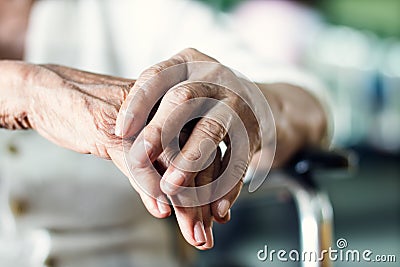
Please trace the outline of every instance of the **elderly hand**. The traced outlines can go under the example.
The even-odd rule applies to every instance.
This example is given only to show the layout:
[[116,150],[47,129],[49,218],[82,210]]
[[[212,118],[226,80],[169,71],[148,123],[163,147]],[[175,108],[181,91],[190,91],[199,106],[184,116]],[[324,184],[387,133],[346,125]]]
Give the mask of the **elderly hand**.
[[[138,137],[129,151],[130,169],[136,182],[147,188],[160,180],[159,174],[154,170],[152,163],[162,153],[167,154],[171,164],[161,179],[161,188],[171,199],[176,211],[183,207],[210,206],[213,218],[219,222],[226,222],[229,218],[229,211],[239,194],[243,183],[243,178],[253,154],[261,148],[261,130],[253,109],[254,105],[254,91],[245,81],[213,59],[193,49],[187,49],[168,60],[151,67],[142,73],[122,106],[117,119],[116,134],[125,138]],[[206,168],[217,157],[216,152],[221,142],[225,142],[228,148],[223,158],[222,169],[217,175],[221,179],[206,181],[206,186],[198,187],[199,182],[198,173]],[[183,234],[189,243],[196,245],[194,238],[201,222],[201,218],[188,217],[179,221]],[[181,150],[174,143],[183,126],[194,119],[198,120],[195,124],[188,140]],[[153,118],[147,123],[150,112],[156,104],[160,104]],[[197,190],[193,190],[193,185],[197,185]]]
[[[15,129],[25,129],[32,128],[58,145],[83,153],[91,153],[113,161],[128,177],[150,213],[159,218],[168,217],[171,212],[169,201],[173,204],[180,228],[187,241],[201,250],[213,247],[212,221],[225,222],[230,218],[230,208],[240,192],[243,176],[250,160],[262,159],[263,167],[277,166],[282,164],[303,146],[325,146],[328,142],[328,119],[320,102],[306,90],[289,84],[260,84],[261,92],[250,82],[220,64],[215,60],[193,49],[187,49],[170,59],[154,66],[144,72],[137,81],[89,73],[55,65],[35,65],[12,61],[0,61],[0,128]],[[254,190],[261,184],[257,177],[265,177],[266,172],[251,177],[249,189]],[[222,154],[218,146],[222,141],[228,146]],[[252,156],[256,152],[260,157]]]
[[[133,139],[123,140],[114,134],[117,115],[121,105],[136,81],[131,80],[95,74],[55,65],[33,65],[20,62],[3,62],[4,68],[12,73],[11,68],[19,71],[18,81],[24,81],[22,86],[18,83],[10,83],[22,88],[11,88],[13,92],[18,92],[18,100],[10,95],[4,107],[9,111],[2,112],[4,121],[0,117],[0,126],[11,129],[32,128],[51,141],[66,148],[82,153],[89,153],[107,159],[111,159],[130,179],[131,184],[140,195],[143,202],[150,213],[159,218],[164,218],[172,213],[166,197],[161,191],[159,181],[155,184],[149,184],[152,195],[150,195],[132,179],[127,168],[123,146],[131,147]],[[181,228],[185,228],[189,218],[196,218],[196,222],[202,222],[194,232],[183,231],[192,244],[203,250],[213,246],[212,230],[212,218],[209,206],[203,207],[181,207],[176,209],[176,215]],[[193,186],[210,181],[219,170],[219,158],[215,157],[213,164],[198,174],[198,179]],[[157,172],[163,174],[170,164],[165,153],[161,153],[153,162]],[[179,140],[182,146],[186,141],[190,130],[187,126],[182,132]],[[24,104],[21,110],[22,98]]]

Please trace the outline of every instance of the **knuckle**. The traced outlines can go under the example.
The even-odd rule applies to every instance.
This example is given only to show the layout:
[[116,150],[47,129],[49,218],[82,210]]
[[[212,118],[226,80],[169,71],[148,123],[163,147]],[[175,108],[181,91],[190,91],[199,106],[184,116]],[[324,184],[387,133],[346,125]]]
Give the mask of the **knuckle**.
[[169,65],[167,62],[161,62],[161,63],[154,65],[147,69],[143,71],[139,77],[139,78],[136,83],[136,86],[138,86],[141,88],[145,86],[147,82],[148,82],[153,78],[161,74],[165,69],[169,67],[170,63]]
[[143,72],[141,76],[152,77],[157,75],[164,71],[169,65],[166,61],[165,61],[152,66]]
[[229,93],[229,91],[227,95],[228,97],[228,101],[226,101],[226,103],[231,109],[235,111],[238,116],[244,121],[245,121],[245,118],[250,116],[253,115],[253,111],[252,110],[248,103],[246,103],[246,101],[239,96],[233,93]]
[[224,138],[227,132],[227,131],[224,125],[217,121],[212,119],[203,119],[198,123],[197,128],[201,135],[212,140],[215,144],[219,144]]
[[184,84],[184,85],[178,87],[168,93],[168,99],[170,103],[177,105],[181,104],[194,98],[195,98],[194,90],[193,90],[192,86],[188,84]]
[[217,60],[205,54],[194,48],[190,47],[188,48],[186,48],[176,55],[179,58],[184,59],[184,61],[205,61],[218,62]]
[[192,53],[198,53],[200,52],[196,49],[192,47],[187,47],[189,48],[185,48],[183,51],[185,52]]
[[199,89],[203,95],[210,95],[215,92],[219,90],[219,86],[215,86],[214,84],[207,82],[199,82]]
[[157,64],[153,66],[148,69],[148,74],[152,76],[158,75],[159,74],[164,71],[167,66],[164,65],[166,64],[161,63],[159,64]]
[[160,127],[152,124],[150,124],[146,126],[144,130],[144,138],[149,141],[152,142],[160,140],[161,133],[162,131]]
[[187,161],[198,161],[201,157],[201,153],[200,151],[196,149],[195,150],[191,150],[187,149],[189,150],[182,150],[182,153],[184,157]]
[[191,47],[190,47],[183,49],[180,53],[180,54],[189,55],[197,54],[201,53],[196,49]]
[[163,61],[155,65],[154,65],[145,71],[149,76],[154,76],[159,74],[163,72],[169,68],[176,65],[183,63],[182,59],[174,57],[171,58],[165,61]]
[[166,169],[169,165],[170,166],[177,156],[179,152],[169,149],[165,149],[160,155],[158,158],[158,160]]

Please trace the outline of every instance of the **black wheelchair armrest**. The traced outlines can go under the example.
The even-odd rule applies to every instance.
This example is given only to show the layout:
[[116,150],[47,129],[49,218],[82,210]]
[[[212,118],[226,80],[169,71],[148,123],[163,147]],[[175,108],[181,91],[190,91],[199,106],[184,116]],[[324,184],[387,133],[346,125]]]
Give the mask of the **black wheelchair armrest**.
[[311,175],[316,171],[348,171],[357,167],[358,162],[358,158],[355,153],[351,151],[337,150],[328,150],[320,148],[308,148],[301,151],[294,156],[288,163],[287,168],[293,174],[298,176]]

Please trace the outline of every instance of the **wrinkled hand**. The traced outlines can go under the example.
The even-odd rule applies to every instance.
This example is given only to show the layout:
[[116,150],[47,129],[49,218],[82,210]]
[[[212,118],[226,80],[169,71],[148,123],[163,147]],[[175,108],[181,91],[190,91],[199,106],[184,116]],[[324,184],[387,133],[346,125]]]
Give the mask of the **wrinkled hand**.
[[[200,243],[195,237],[202,227],[201,222],[209,215],[207,212],[200,217],[195,213],[180,218],[179,209],[188,209],[192,201],[192,207],[201,206],[207,210],[211,210],[210,216],[219,222],[226,222],[230,217],[230,208],[240,193],[245,173],[252,156],[260,147],[260,130],[252,109],[252,92],[242,79],[213,59],[193,49],[187,49],[173,57],[148,69],[141,74],[120,110],[117,120],[116,134],[125,138],[138,136],[129,152],[130,170],[136,182],[149,190],[149,194],[159,199],[164,192],[171,198],[184,236],[189,243],[196,246]],[[199,179],[199,172],[206,169],[214,159],[218,157],[218,147],[221,142],[225,142],[228,148],[223,158],[221,169],[217,176],[221,175],[221,181],[203,190],[193,191],[193,186],[209,184],[211,180]],[[187,141],[178,154],[173,144],[183,126],[194,119],[198,119]],[[160,179],[159,173],[154,170],[152,164],[161,154],[165,154],[171,163],[162,178],[160,188],[156,186]],[[147,123],[150,112],[159,102],[159,107],[151,120]]]
[[116,115],[122,103],[126,97],[134,81],[89,73],[65,67],[54,65],[27,65],[30,69],[25,79],[25,86],[29,92],[30,100],[28,104],[28,115],[30,126],[43,136],[56,144],[81,153],[89,153],[107,159],[115,157],[122,148],[122,141],[114,133]]
[[[51,141],[66,148],[82,153],[90,153],[106,159],[111,159],[127,176],[131,177],[125,161],[124,146],[132,146],[132,140],[123,140],[114,134],[117,115],[119,110],[135,81],[84,72],[73,69],[55,65],[26,65],[25,87],[29,90],[31,96],[27,105],[27,116],[22,122],[26,124],[24,128],[32,128]],[[211,211],[206,206],[194,208],[176,208],[176,216],[182,228],[188,217],[196,217],[206,229],[197,229],[194,245],[202,249],[213,247],[211,230],[212,226]],[[140,195],[147,209],[155,216],[159,218],[167,217],[172,213],[168,204],[158,201],[149,195],[130,178],[132,185]],[[219,171],[219,160],[217,157],[210,166],[199,174],[197,184],[206,183],[212,179],[215,172]],[[165,154],[161,154],[153,163],[159,173],[163,174],[170,164]],[[189,135],[183,131],[180,138],[180,143],[184,144]],[[159,188],[159,181],[155,187]],[[164,194],[159,197],[166,198]]]

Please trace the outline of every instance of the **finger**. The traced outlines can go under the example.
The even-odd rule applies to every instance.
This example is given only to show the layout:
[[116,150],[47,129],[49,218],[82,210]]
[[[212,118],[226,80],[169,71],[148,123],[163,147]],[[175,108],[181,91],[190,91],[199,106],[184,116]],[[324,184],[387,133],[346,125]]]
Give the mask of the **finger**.
[[187,186],[195,177],[197,172],[206,168],[214,158],[218,146],[224,139],[232,123],[232,117],[230,113],[231,110],[224,108],[225,104],[220,101],[216,106],[209,111],[195,126],[187,142],[179,154],[163,176],[161,184],[162,191],[170,195],[176,194],[180,190],[182,186]]
[[[158,218],[165,218],[171,214],[171,209],[168,203],[168,199],[161,190],[159,185],[161,176],[160,175],[151,163],[150,159],[147,156],[145,144],[142,146],[135,146],[136,150],[130,150],[128,155],[123,154],[126,152],[120,150],[112,154],[113,160],[121,170],[128,176],[131,183],[134,188],[140,195],[143,203],[149,212],[154,216]],[[140,136],[137,140],[143,140]]]
[[123,156],[123,151],[112,150],[109,153],[111,158],[116,165],[129,179],[129,181],[134,189],[139,195],[145,207],[154,217],[159,218],[165,218],[171,215],[171,207],[167,204],[168,200],[164,194],[159,194],[158,199],[151,196],[144,192],[142,188],[138,185],[134,179],[133,180],[127,166],[124,161]]
[[[198,249],[203,250],[211,249],[214,244],[214,240],[212,228],[213,226],[213,219],[211,210],[211,206],[207,200],[206,204],[201,207],[202,211],[203,223],[205,227],[206,239],[206,243],[202,246],[197,247]],[[210,185],[211,182],[215,179],[215,175],[219,172],[221,157],[221,153],[218,148],[217,155],[214,161],[212,165],[211,165],[205,170],[199,173],[196,178],[196,185],[197,187]],[[208,195],[198,196],[199,199],[210,200],[213,192],[211,185],[208,190]]]
[[[197,249],[204,250],[209,249],[213,247],[212,219],[211,212],[211,208],[210,203],[201,207],[196,207],[196,209],[201,209],[200,211],[203,219],[203,223],[205,230],[206,243],[200,246],[196,246]],[[196,186],[202,186],[207,184],[211,182],[217,169],[219,170],[220,166],[221,154],[219,150],[218,156],[214,162],[213,165],[208,168],[202,172],[198,174],[198,177],[196,179]],[[175,153],[168,148],[167,147],[160,155],[157,159],[157,162],[160,162],[162,169],[165,169],[170,165],[172,161]],[[189,134],[191,130],[185,128],[182,132],[180,136],[180,144],[183,145],[187,141]],[[181,225],[185,223],[179,221],[186,217],[184,214],[177,214],[178,221]],[[191,220],[195,221],[198,216],[193,217],[195,218],[186,218],[187,220]],[[197,215],[197,213],[192,210],[192,213],[188,213]],[[192,234],[188,234],[194,236],[194,231]],[[181,211],[176,209],[178,213]],[[210,192],[211,195],[211,189]]]
[[[173,196],[171,198],[175,212],[178,224],[182,234],[187,242],[193,246],[197,247],[201,247],[207,243],[207,239],[205,227],[203,220],[202,212],[202,208],[197,206],[198,207],[182,207],[175,204],[182,202],[178,199],[179,195]],[[194,184],[194,180],[191,185],[193,188]],[[192,198],[196,198],[195,194]],[[198,200],[193,200],[196,202]]]
[[186,102],[190,100],[194,100],[199,96],[205,96],[208,92],[205,90],[200,90],[199,83],[187,83],[183,84],[180,84],[165,95],[160,104],[153,118],[139,135],[141,135],[143,139],[136,138],[130,151],[140,151],[144,141],[145,143],[147,155],[143,154],[133,155],[141,158],[148,155],[152,161],[159,156],[159,154],[169,146],[171,151],[176,151],[176,155],[179,152],[178,135],[185,124],[193,114],[195,110],[196,112],[203,103],[202,100],[191,103]]
[[217,62],[216,60],[194,49],[189,48],[182,51],[171,58],[151,67],[143,72],[135,83],[126,100],[123,104],[117,117],[117,120],[115,134],[119,136],[131,137],[143,127],[150,111],[156,102],[173,86],[187,79],[189,68],[185,63],[187,62],[200,61]]
[[[212,90],[208,87],[204,87],[204,83],[195,82],[193,83],[181,83],[167,93],[162,100],[158,109],[153,118],[143,130],[143,136],[147,149],[147,153],[150,157],[152,162],[156,158],[168,147],[177,155],[180,149],[178,138],[181,130],[187,122],[194,118],[202,117],[205,112],[213,108],[217,101],[207,101],[207,96],[212,94]],[[193,178],[198,171],[204,169],[192,164],[191,165]],[[133,145],[131,150],[136,151],[136,146],[142,146],[141,141],[136,140]],[[211,151],[215,151],[214,147]]]
[[127,98],[122,105],[117,117],[115,134],[118,136],[130,137],[137,133],[144,125],[151,110],[160,98],[172,87],[182,81],[186,78],[186,68],[184,62],[180,59],[176,58],[172,58],[151,67],[143,72],[135,83]]
[[[204,104],[205,99],[211,92],[204,89],[200,83],[188,83],[184,82],[171,89],[163,98],[154,116],[144,129],[144,137],[146,141],[153,150],[152,152],[156,156],[164,150],[167,145],[173,145],[175,150],[179,150],[178,139],[181,130],[190,120],[200,116],[202,110],[211,109],[213,106]],[[174,143],[170,143],[174,140]]]
[[207,241],[206,232],[203,221],[201,211],[198,207],[180,207],[174,206],[174,208],[178,224],[182,234],[187,242],[193,246],[198,247],[205,245]]
[[[142,188],[137,185],[134,179],[130,179],[130,181],[136,191],[140,194],[142,201],[146,207],[152,215],[158,218],[163,218],[169,216],[171,213],[171,209],[169,205],[165,203],[168,203],[168,201],[164,194],[161,198],[161,201],[158,201],[154,198],[145,193]],[[158,173],[163,174],[167,168],[171,163],[175,156],[174,151],[168,147],[161,153],[155,161],[149,157],[156,169]],[[183,145],[187,141],[189,134],[189,129],[184,129],[180,135],[180,145]],[[114,163],[118,163],[122,160],[115,160],[119,157],[115,156],[123,153],[116,153],[112,153]],[[126,168],[126,164],[122,164],[122,167],[120,167],[127,176],[131,175]],[[216,165],[220,166],[220,161],[216,161]],[[219,155],[219,160],[221,157]],[[207,234],[207,228],[206,231]]]
[[[132,171],[132,176],[140,178],[130,178],[129,180],[133,187],[139,194],[141,198],[143,203],[148,211],[156,218],[163,218],[167,217],[171,215],[171,209],[168,203],[167,197],[161,191],[159,187],[159,175],[156,170],[143,169],[139,170]],[[139,182],[137,180],[143,178]]]
[[[176,156],[176,151],[170,146],[169,146],[163,150],[161,154],[156,158],[158,159],[152,163],[156,166],[157,171],[161,174],[162,176],[175,158]],[[193,127],[189,124],[186,125],[184,129],[183,128],[179,136],[179,147],[185,146],[184,145],[189,137],[191,131]]]
[[237,199],[240,193],[243,186],[243,181],[240,181],[231,191],[222,198],[212,203],[211,206],[212,214],[215,220],[219,223],[225,223],[229,221],[231,217],[231,208]]
[[[224,192],[229,187],[232,180],[235,183],[232,189],[226,194],[222,197],[212,203],[211,206],[212,214],[215,220],[220,223],[225,223],[229,221],[231,217],[231,208],[237,199],[240,193],[243,186],[243,179],[247,170],[249,162],[248,157],[239,157],[240,152],[232,151],[232,147],[230,146],[227,151],[224,157],[222,164],[222,169],[224,169],[224,173],[221,177],[218,184],[217,195],[219,191],[220,192]],[[222,176],[229,177],[231,181],[225,182]]]
[[210,203],[201,207],[202,216],[203,218],[203,222],[205,229],[206,243],[201,246],[195,246],[200,250],[206,250],[211,249],[214,245],[214,239],[212,227],[213,227],[213,221]]
[[194,49],[185,49],[168,60],[164,61],[149,68],[142,73],[135,83],[126,100],[121,107],[121,108],[117,117],[115,135],[120,136],[131,137],[142,128],[153,106],[170,88],[186,79],[188,75],[188,70],[185,62],[197,60],[198,61],[211,61],[216,62],[216,60],[201,53]]
[[[175,158],[175,151],[179,149],[179,144],[177,145],[175,150],[168,147],[163,151],[161,149],[155,150],[151,143],[158,143],[153,140],[159,140],[160,136],[159,130],[151,125],[148,125],[139,135],[136,139],[133,146],[130,149],[128,155],[130,169],[132,176],[135,181],[136,187],[140,187],[138,190],[141,194],[144,203],[152,214],[157,217],[163,217],[169,214],[169,207],[165,202],[165,198],[160,189],[160,176],[153,166],[153,162],[159,158],[159,154],[161,150],[163,155],[161,163],[165,166],[169,166],[170,162]],[[184,137],[185,142],[187,138],[187,134],[183,133],[180,137]]]
[[[214,240],[212,230],[212,220],[210,203],[201,206],[189,207],[179,207],[179,204],[183,201],[179,200],[179,195],[173,197],[174,208],[179,226],[183,235],[188,242],[189,243],[199,249],[204,250],[212,248]],[[204,186],[209,184],[213,179],[214,170],[217,165],[212,164],[205,170],[199,173],[194,182],[193,180],[190,186],[194,187],[195,182],[197,186]],[[194,199],[193,203],[198,203],[199,199]],[[193,195],[192,198],[197,198],[197,195]],[[209,195],[212,193],[210,189]],[[209,198],[209,196],[203,196],[204,197]]]

